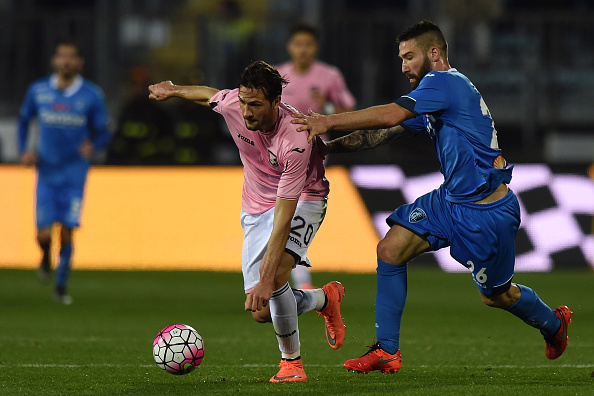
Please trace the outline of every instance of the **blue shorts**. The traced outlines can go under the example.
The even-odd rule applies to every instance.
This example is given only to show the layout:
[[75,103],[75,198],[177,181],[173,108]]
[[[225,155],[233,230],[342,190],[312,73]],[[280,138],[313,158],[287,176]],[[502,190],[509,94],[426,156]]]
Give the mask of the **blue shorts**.
[[450,255],[457,261],[471,270],[473,278],[480,292],[487,296],[494,296],[505,292],[509,287],[514,273],[515,255],[515,239],[520,223],[520,207],[516,196],[510,189],[505,197],[490,204],[460,203],[455,204],[446,200],[441,187],[418,198],[414,203],[400,206],[386,220],[389,226],[398,224],[420,236],[429,242],[431,251],[450,246]]
[[80,224],[80,219],[84,189],[84,185],[80,186],[56,186],[45,183],[42,177],[38,177],[36,195],[36,222],[38,230],[50,227],[57,221],[67,228],[77,228]]

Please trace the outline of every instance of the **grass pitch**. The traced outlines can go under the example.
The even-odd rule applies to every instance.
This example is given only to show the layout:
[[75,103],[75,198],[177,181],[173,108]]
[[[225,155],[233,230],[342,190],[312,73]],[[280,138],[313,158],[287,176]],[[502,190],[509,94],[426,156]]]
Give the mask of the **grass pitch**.
[[[57,305],[52,298],[52,285],[40,285],[33,270],[0,270],[0,395],[156,395],[171,394],[194,395],[229,394],[400,394],[409,395],[594,394],[594,275],[589,272],[557,272],[546,274],[517,274],[514,280],[532,287],[552,308],[565,303],[574,311],[574,320],[569,330],[570,340],[566,353],[554,362],[545,358],[543,340],[539,333],[508,313],[483,306],[469,274],[446,274],[436,269],[409,266],[409,295],[403,319],[401,339],[403,367],[399,373],[390,375],[373,372],[368,375],[349,373],[341,366],[345,360],[362,355],[374,339],[374,315],[375,275],[314,273],[314,283],[321,285],[331,280],[341,280],[346,290],[342,311],[347,325],[347,337],[341,350],[331,350],[325,339],[322,318],[311,312],[300,317],[302,355],[309,382],[272,384],[267,381],[277,372],[280,355],[271,325],[255,323],[244,309],[241,274],[202,272],[108,272],[76,271],[72,274],[70,291],[74,299],[72,306]],[[158,368],[152,358],[152,341],[160,329],[172,323],[186,323],[197,329],[205,340],[205,357],[202,365],[189,375],[174,376]]]

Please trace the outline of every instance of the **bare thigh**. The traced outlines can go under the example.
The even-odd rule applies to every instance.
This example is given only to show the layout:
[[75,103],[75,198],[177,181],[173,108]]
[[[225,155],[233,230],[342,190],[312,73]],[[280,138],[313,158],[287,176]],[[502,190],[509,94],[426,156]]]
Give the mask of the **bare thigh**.
[[411,231],[395,223],[390,229],[382,240],[378,243],[377,250],[377,256],[379,260],[392,264],[404,264],[420,254],[429,250],[430,246],[427,241]]

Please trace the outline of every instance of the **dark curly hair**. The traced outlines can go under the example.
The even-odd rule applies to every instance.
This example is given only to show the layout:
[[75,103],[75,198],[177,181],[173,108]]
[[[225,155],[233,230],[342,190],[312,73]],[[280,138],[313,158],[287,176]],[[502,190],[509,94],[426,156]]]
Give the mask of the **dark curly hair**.
[[238,86],[261,91],[269,102],[273,102],[276,98],[282,94],[282,89],[289,83],[279,73],[277,69],[263,61],[259,60],[252,63],[246,67],[241,75]]

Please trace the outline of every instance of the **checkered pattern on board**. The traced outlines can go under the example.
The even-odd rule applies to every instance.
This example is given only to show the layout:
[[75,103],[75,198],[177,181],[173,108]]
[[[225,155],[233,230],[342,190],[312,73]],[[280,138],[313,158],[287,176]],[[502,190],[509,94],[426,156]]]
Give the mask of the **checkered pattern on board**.
[[[554,173],[547,164],[517,164],[514,168],[513,177],[510,187],[517,195],[520,203],[522,223],[516,239],[516,272],[545,272],[557,268],[582,268],[591,265],[594,269],[594,235],[592,235],[594,207],[594,182],[585,175],[566,173]],[[406,175],[401,167],[394,165],[366,165],[350,167],[350,175],[368,208],[380,237],[384,236],[388,229],[385,219],[401,204],[413,202],[417,197],[438,187],[443,181],[442,173],[436,172],[419,175]],[[453,259],[449,253],[449,247],[436,252],[423,254],[415,260],[423,263],[436,264],[447,272],[464,272],[468,270]]]

